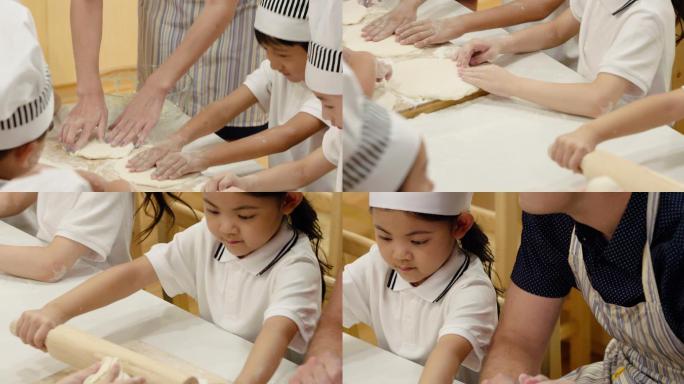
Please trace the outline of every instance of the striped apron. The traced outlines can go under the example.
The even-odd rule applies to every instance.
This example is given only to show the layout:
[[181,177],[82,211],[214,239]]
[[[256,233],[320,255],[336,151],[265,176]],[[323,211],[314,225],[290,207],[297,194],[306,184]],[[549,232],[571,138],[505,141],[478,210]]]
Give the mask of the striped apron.
[[[169,99],[176,104],[189,116],[194,116],[205,106],[226,96],[240,86],[248,75],[256,69],[265,57],[265,53],[257,43],[253,29],[257,5],[257,0],[240,0],[232,21],[225,31],[178,82],[169,95]],[[204,0],[139,0],[139,27],[138,70],[139,84],[143,84],[150,74],[169,57],[180,43],[204,7]],[[251,127],[267,124],[267,115],[255,105],[226,124],[231,126]]]
[[582,255],[582,247],[573,230],[570,248],[569,261],[578,286],[596,318],[601,325],[613,338],[607,346],[603,361],[579,368],[565,377],[578,383],[614,383],[627,384],[684,383],[684,343],[680,341],[668,325],[662,310],[650,252],[650,245],[654,229],[658,205],[658,194],[650,193],[648,198],[647,219],[647,241],[644,248],[642,263],[642,279],[644,294],[646,301],[629,308],[611,304],[604,302],[599,293],[591,286]]

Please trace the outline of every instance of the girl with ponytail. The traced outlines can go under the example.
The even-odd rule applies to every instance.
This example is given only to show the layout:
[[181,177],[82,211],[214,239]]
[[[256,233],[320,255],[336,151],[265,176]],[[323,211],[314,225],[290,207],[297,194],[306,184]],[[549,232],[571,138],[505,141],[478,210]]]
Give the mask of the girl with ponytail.
[[[239,382],[268,382],[289,348],[300,355],[304,353],[318,321],[324,289],[322,275],[326,265],[318,257],[321,234],[316,213],[302,193],[207,193],[203,195],[205,216],[200,222],[175,235],[169,243],[155,245],[142,257],[99,274],[38,310],[25,312],[17,324],[33,331],[21,336],[24,342],[43,349],[48,330],[80,314],[102,307],[127,296],[158,280],[170,296],[187,293],[198,302],[201,317],[228,331],[255,343],[238,377],[229,379]],[[146,195],[142,209],[153,214],[153,225],[144,230],[147,234],[165,213],[172,213],[166,199],[179,199],[174,195],[158,194]]]
[[344,326],[349,327],[358,323],[365,323],[373,328],[380,347],[425,366],[419,383],[451,383],[458,373],[458,379],[467,383],[477,383],[477,374],[497,322],[497,298],[490,276],[493,259],[487,237],[480,229],[469,212],[472,193],[370,193],[370,206],[377,244],[365,255],[345,267],[343,274]]

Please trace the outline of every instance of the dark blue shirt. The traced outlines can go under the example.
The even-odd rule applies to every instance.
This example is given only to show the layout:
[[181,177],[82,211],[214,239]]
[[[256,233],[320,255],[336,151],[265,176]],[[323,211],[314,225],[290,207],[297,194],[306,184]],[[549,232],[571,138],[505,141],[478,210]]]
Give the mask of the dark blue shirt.
[[[591,284],[606,302],[628,308],[645,301],[641,276],[643,250],[646,240],[646,217],[647,193],[635,193],[631,197],[624,213],[611,239],[607,240],[598,230],[574,221],[570,216],[562,214],[538,215],[523,213],[523,228],[520,248],[512,274],[512,281],[523,290],[539,296],[555,298],[564,297],[576,285],[573,273],[568,262],[568,251],[573,228],[576,224],[576,234],[582,245],[584,259]],[[650,246],[654,271],[664,315],[670,327],[680,340],[684,340],[684,193],[661,193],[653,240]]]

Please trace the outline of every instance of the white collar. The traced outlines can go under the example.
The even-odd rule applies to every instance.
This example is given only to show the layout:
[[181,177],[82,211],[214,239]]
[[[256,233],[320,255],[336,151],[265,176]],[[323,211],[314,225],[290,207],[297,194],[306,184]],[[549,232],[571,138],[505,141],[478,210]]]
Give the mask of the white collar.
[[213,248],[214,250],[212,257],[217,261],[221,263],[236,262],[243,268],[254,275],[259,276],[267,271],[287,254],[297,242],[299,236],[284,220],[279,230],[265,245],[245,256],[240,258],[234,255],[219,241]]
[[618,16],[624,13],[626,10],[635,5],[638,0],[600,0],[610,11],[614,16]]
[[466,271],[470,263],[470,258],[465,255],[457,246],[448,260],[432,275],[421,284],[415,287],[401,277],[394,269],[390,269],[386,282],[386,287],[393,291],[399,292],[406,290],[429,302],[435,303],[440,301],[452,287],[455,283]]

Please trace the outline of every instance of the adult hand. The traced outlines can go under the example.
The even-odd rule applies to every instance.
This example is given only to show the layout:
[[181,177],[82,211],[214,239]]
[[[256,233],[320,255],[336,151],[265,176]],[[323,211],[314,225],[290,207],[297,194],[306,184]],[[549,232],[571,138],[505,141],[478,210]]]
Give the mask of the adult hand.
[[58,139],[65,147],[68,151],[73,152],[83,147],[90,141],[91,137],[95,135],[103,142],[107,127],[108,113],[103,92],[98,92],[94,94],[80,96],[78,101],[74,108],[71,110],[62,126]]
[[111,129],[106,136],[106,141],[113,146],[123,146],[133,142],[136,146],[142,145],[151,131],[156,125],[159,119],[166,95],[166,91],[149,80],[138,92],[113,124]]
[[[100,364],[99,362],[89,367],[74,373],[60,380],[57,384],[83,384],[86,379],[91,375],[96,373],[100,369]],[[143,384],[146,382],[144,378],[138,377],[134,378],[117,380],[117,376],[119,375],[120,369],[119,365],[116,363],[103,379],[105,381],[98,381],[98,383],[109,384]]]
[[509,376],[499,373],[501,374],[497,374],[495,377],[488,379],[484,380],[481,384],[518,384],[520,383],[513,378]]
[[465,32],[457,18],[437,19],[429,19],[411,22],[403,25],[397,28],[396,32],[399,43],[405,45],[412,44],[419,48],[423,48],[432,45],[445,43],[462,36]]
[[386,14],[368,23],[362,30],[362,37],[370,41],[381,41],[391,36],[401,26],[416,20],[418,6],[423,2],[420,0],[402,0],[395,8]]
[[546,377],[542,375],[538,375],[533,377],[526,374],[522,374],[519,378],[519,384],[574,384],[576,381],[570,380],[561,379],[555,380],[551,380]]

